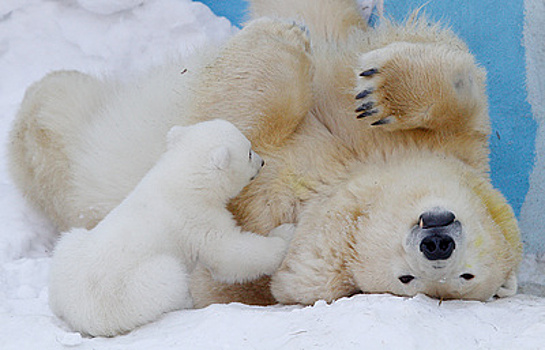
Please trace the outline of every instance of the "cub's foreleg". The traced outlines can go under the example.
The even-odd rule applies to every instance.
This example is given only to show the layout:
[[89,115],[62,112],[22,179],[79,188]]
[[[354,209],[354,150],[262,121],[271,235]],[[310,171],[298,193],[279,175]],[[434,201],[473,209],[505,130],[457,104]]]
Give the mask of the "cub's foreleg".
[[215,279],[227,283],[244,282],[255,279],[264,275],[272,275],[278,268],[282,262],[287,252],[289,243],[293,236],[295,228],[292,224],[285,224],[276,228],[270,232],[268,238],[248,232],[234,232],[226,235],[207,243],[205,247],[201,250],[199,259],[210,271]]

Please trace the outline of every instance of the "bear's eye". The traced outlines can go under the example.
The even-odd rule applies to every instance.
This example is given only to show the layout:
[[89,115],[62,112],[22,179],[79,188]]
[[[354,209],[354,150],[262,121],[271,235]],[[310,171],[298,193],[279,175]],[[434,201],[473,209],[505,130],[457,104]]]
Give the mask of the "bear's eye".
[[249,153],[249,160],[252,160],[252,151],[250,148]]
[[461,275],[460,274],[460,278],[462,278],[466,280],[470,280],[474,278],[475,276],[473,274],[467,273],[465,273]]
[[399,279],[403,284],[407,284],[411,282],[415,277],[411,275],[402,275],[404,276],[400,276]]

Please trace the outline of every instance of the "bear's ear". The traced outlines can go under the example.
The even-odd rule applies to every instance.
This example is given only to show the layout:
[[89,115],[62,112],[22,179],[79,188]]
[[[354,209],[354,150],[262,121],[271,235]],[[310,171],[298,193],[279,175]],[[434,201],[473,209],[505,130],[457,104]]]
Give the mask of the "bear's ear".
[[501,230],[506,241],[512,248],[512,254],[518,263],[520,261],[522,254],[522,249],[521,236],[516,217],[511,207],[503,195],[498,190],[494,189],[490,183],[472,173],[467,173],[467,178],[473,190],[481,200],[493,220]]
[[214,148],[211,152],[210,157],[212,166],[217,169],[223,170],[227,168],[229,166],[230,160],[230,154],[228,148],[224,146],[219,146],[221,147]]
[[500,298],[509,297],[515,295],[517,291],[518,286],[516,273],[512,271],[509,275],[507,279],[504,283],[499,289],[496,294],[496,296]]
[[182,139],[188,128],[187,127],[179,126],[174,126],[168,131],[167,136],[167,148],[169,149],[179,142],[180,139]]

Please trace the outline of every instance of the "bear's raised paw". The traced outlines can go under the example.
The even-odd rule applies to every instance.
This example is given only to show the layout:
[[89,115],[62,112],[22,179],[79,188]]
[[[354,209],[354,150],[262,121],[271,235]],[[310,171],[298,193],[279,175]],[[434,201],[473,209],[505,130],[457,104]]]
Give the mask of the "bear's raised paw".
[[393,43],[383,48],[371,51],[360,56],[358,67],[355,72],[357,76],[355,113],[358,119],[370,120],[370,126],[380,126],[388,130],[426,129],[446,131],[453,128],[463,127],[464,119],[469,115],[474,115],[479,108],[483,110],[483,92],[475,80],[482,80],[480,71],[474,68],[473,57],[446,46],[425,44]]

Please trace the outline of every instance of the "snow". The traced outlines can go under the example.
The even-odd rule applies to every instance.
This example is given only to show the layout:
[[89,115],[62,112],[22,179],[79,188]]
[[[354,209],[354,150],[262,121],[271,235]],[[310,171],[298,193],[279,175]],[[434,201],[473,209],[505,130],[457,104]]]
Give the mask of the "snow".
[[[215,305],[199,310],[183,310],[167,314],[158,321],[142,327],[126,335],[113,338],[87,338],[73,332],[50,312],[47,302],[47,282],[51,251],[55,241],[55,230],[47,220],[27,206],[8,178],[5,161],[0,164],[0,350],[42,349],[407,349],[545,349],[545,298],[521,294],[514,297],[484,303],[467,301],[440,301],[423,296],[404,298],[385,295],[362,295],[340,300],[330,305],[320,301],[311,307],[291,306],[257,307],[238,304]],[[172,55],[186,55],[200,45],[221,42],[237,31],[226,19],[215,17],[205,5],[187,0],[2,0],[0,4],[0,141],[3,161],[10,126],[26,88],[52,69],[76,69],[95,74],[114,74],[123,78],[157,64]],[[522,277],[538,291],[545,282],[545,261],[528,256],[523,265]]]
[[118,12],[130,10],[142,4],[145,0],[77,0],[78,4],[83,8],[87,10],[95,13],[100,14],[110,15]]

